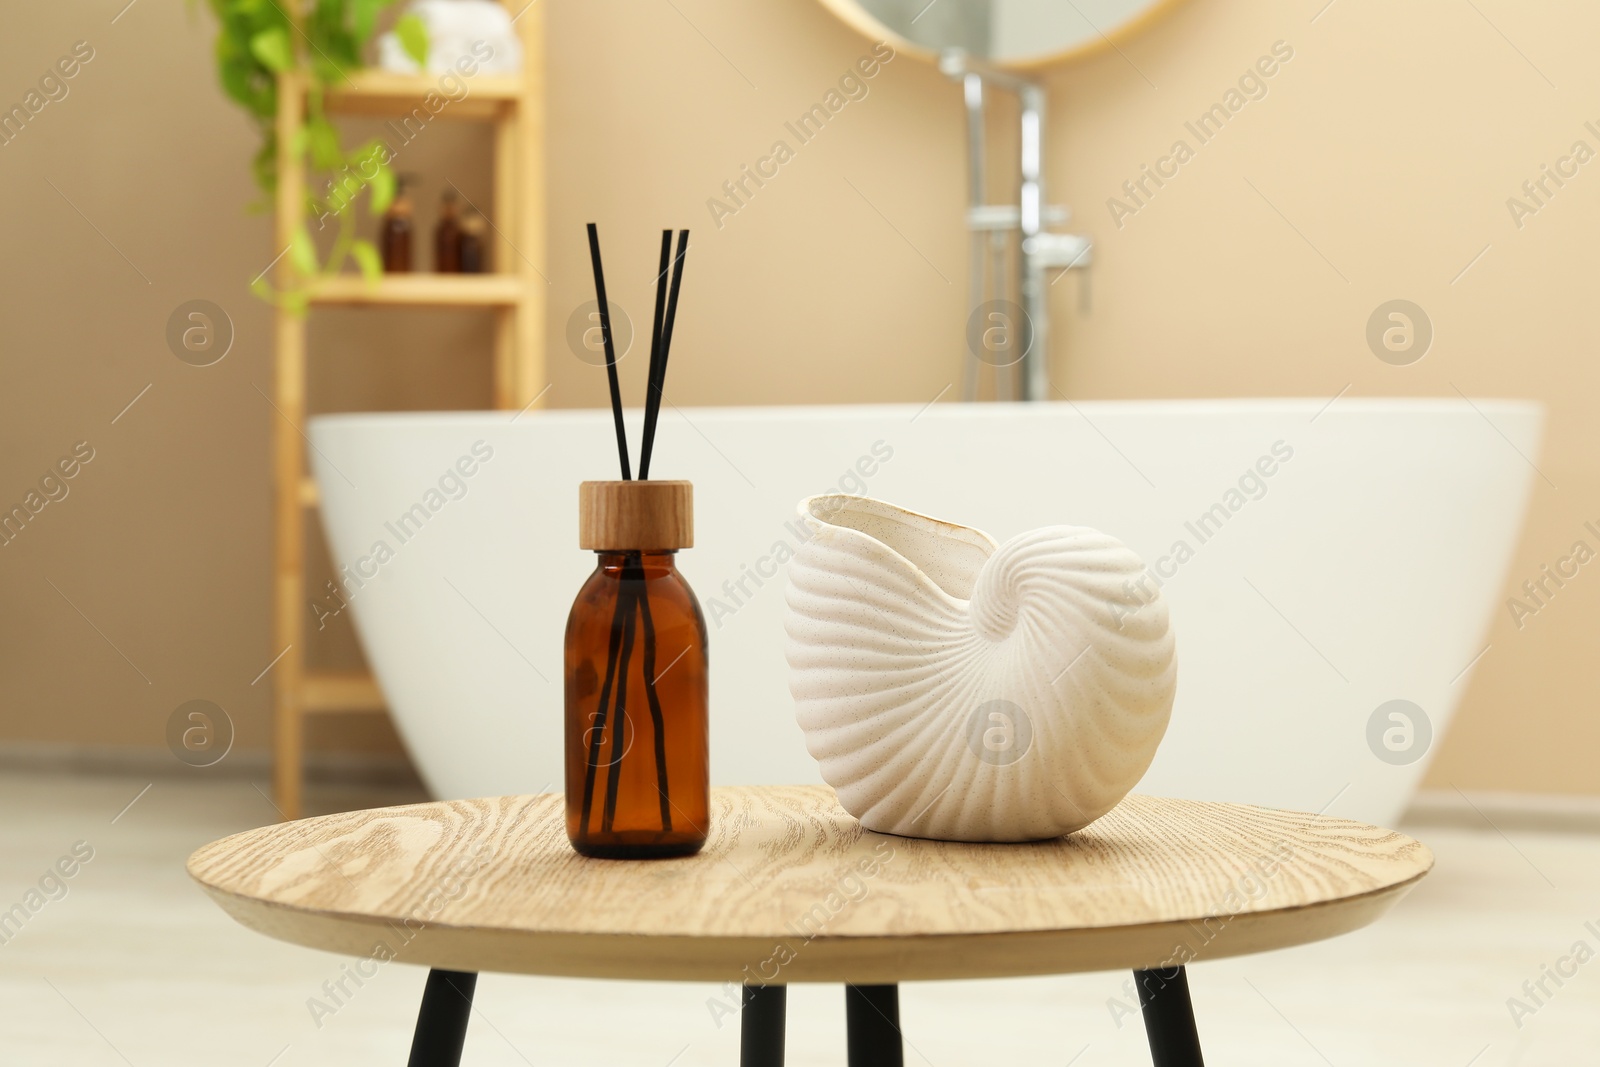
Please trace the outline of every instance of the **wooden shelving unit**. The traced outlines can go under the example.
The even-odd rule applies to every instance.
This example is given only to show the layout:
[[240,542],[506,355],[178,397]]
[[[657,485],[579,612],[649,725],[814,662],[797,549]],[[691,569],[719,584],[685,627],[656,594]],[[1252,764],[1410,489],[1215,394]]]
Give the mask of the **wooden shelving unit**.
[[[494,131],[494,193],[490,211],[494,275],[390,275],[371,283],[357,275],[302,280],[283,256],[277,268],[280,287],[309,286],[312,313],[325,306],[479,309],[496,317],[493,405],[517,410],[533,402],[543,382],[544,283],[533,265],[544,247],[543,97],[544,5],[514,5],[522,10],[516,21],[524,52],[523,74],[516,77],[482,75],[463,80],[467,94],[439,111],[436,118],[491,123]],[[311,617],[305,571],[306,515],[320,503],[317,487],[307,473],[304,428],[306,415],[307,319],[280,309],[275,316],[275,403],[285,418],[274,420],[275,521],[273,655],[281,655],[272,669],[274,718],[274,789],[277,807],[286,819],[298,818],[302,812],[305,722],[308,717],[333,713],[384,713],[385,699],[374,679],[365,672],[308,670],[305,659],[306,626]],[[335,114],[403,118],[439,88],[437,78],[364,70],[327,96],[326,107]],[[280,159],[276,200],[275,249],[286,248],[301,217],[306,174]],[[280,77],[277,129],[280,144],[291,144],[304,121],[307,88],[303,76],[291,73]]]
[[[376,70],[353,73],[348,82],[331,88],[325,104],[330,113],[387,117],[403,116],[424,105],[426,94],[439,91],[437,78],[402,75]],[[524,95],[524,77],[478,75],[461,81],[466,87],[463,99],[449,101],[439,114],[453,117],[479,120],[496,119],[518,107]]]
[[436,275],[432,274],[388,275],[374,282],[353,274],[318,279],[309,287],[312,304],[337,305],[406,305],[418,307],[465,307],[512,308],[525,298],[525,281],[514,275],[489,274],[469,275]]

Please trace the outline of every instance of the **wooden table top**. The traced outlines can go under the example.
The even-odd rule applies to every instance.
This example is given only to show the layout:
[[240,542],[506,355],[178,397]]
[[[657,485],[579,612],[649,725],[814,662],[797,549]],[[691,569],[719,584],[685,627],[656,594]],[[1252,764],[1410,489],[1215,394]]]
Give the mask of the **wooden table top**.
[[187,863],[190,873],[235,920],[268,936],[329,951],[460,970],[665,980],[874,983],[1157,967],[1279,948],[1346,933],[1375,921],[1432,867],[1432,852],[1411,837],[1348,820],[1237,805],[1130,796],[1102,819],[1069,837],[1031,844],[969,844],[899,838],[863,831],[825,786],[715,788],[711,837],[701,855],[680,860],[620,861],[582,858],[566,842],[560,794],[421,804],[332,815],[255,829],[204,846]]

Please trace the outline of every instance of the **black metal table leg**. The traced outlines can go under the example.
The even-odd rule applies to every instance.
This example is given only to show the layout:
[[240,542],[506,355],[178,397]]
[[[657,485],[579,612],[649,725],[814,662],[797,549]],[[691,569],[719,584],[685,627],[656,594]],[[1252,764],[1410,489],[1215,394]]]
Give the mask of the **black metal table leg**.
[[784,1062],[786,1009],[786,985],[759,986],[743,985],[741,1024],[741,1067],[782,1067]]
[[427,979],[407,1067],[459,1067],[471,1009],[477,973],[432,969]]
[[1181,966],[1168,969],[1133,971],[1152,1055],[1153,1067],[1204,1067],[1185,970]]
[[898,1007],[898,985],[859,986],[846,984],[845,988],[848,1040],[848,1067],[903,1067],[903,1050]]

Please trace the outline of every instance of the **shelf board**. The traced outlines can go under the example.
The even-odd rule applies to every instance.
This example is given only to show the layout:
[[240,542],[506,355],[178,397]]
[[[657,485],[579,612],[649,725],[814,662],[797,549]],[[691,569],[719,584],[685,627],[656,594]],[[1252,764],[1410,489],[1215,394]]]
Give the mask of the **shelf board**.
[[320,502],[320,490],[315,480],[309,476],[304,476],[299,483],[299,498],[302,506],[308,508],[316,507]]
[[[429,122],[438,117],[481,121],[502,117],[516,105],[525,92],[521,76],[483,75],[456,79],[465,89],[464,97],[459,86],[452,90],[460,98],[452,100],[440,83],[441,75],[407,75],[378,70],[364,70],[350,73],[348,81],[329,88],[324,107],[329,113],[405,119],[419,109]],[[412,122],[419,130],[423,124],[420,117],[413,117]],[[428,106],[431,93],[433,108]]]
[[346,713],[350,712],[365,713],[383,712],[386,708],[386,701],[376,681],[370,674],[360,671],[318,671],[306,673],[301,684],[301,710],[307,714]]
[[515,274],[481,274],[469,275],[420,273],[387,275],[372,281],[355,274],[333,276],[315,279],[310,286],[310,298],[315,303],[329,305],[399,305],[449,307],[495,307],[516,305],[523,297],[525,281]]

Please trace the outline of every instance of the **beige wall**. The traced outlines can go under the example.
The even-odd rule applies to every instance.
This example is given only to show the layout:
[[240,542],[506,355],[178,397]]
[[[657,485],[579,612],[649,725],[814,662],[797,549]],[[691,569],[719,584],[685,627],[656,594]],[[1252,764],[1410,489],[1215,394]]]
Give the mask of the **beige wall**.
[[[1079,310],[1075,278],[1056,286],[1055,382],[1072,397],[1291,395],[1536,396],[1551,406],[1549,439],[1515,582],[1562,553],[1600,511],[1590,352],[1600,163],[1590,164],[1519,230],[1504,206],[1520,185],[1600,124],[1600,78],[1584,49],[1600,30],[1600,12],[1580,3],[1359,2],[1272,4],[1194,0],[1123,49],[1052,74],[1050,192],[1097,241],[1090,308]],[[10,102],[78,39],[97,55],[0,158],[4,231],[0,500],[10,504],[79,439],[91,441],[97,457],[0,558],[0,738],[152,746],[177,703],[204,696],[230,709],[246,748],[266,744],[266,681],[250,684],[268,660],[268,459],[269,317],[244,289],[271,253],[265,220],[244,214],[253,134],[212,86],[208,19],[186,20],[180,4],[105,5],[34,5],[0,40],[0,101]],[[900,57],[719,230],[705,201],[758,157],[871,46],[808,0],[545,0],[550,22],[550,396],[557,407],[601,404],[602,377],[565,350],[565,315],[590,296],[582,222],[602,222],[616,300],[648,316],[655,230],[667,224],[694,226],[693,315],[682,322],[672,393],[677,404],[930,399],[958,377],[962,352],[961,121],[957,89],[930,68]],[[1518,632],[1503,611],[1430,780],[1440,786],[1593,792],[1600,669],[1588,653],[1600,614],[1600,580],[1585,572]],[[485,323],[472,316],[343,312],[314,324],[316,408],[480,405],[487,394]],[[1280,39],[1295,51],[1254,100],[1119,229],[1105,204]],[[189,368],[167,352],[161,333],[172,308],[197,296],[223,304],[239,328],[234,351],[213,368]],[[400,164],[425,175],[427,200],[448,176],[477,198],[486,187],[487,140],[471,127],[431,128]],[[1362,338],[1371,309],[1394,296],[1421,303],[1438,331],[1428,358],[1404,369],[1379,363]],[[369,724],[352,719],[319,728],[323,747],[393,745]],[[348,631],[331,630],[311,656],[346,663],[357,653]],[[625,387],[641,395],[643,360],[628,360]],[[147,383],[152,388],[112,426],[111,420]]]

